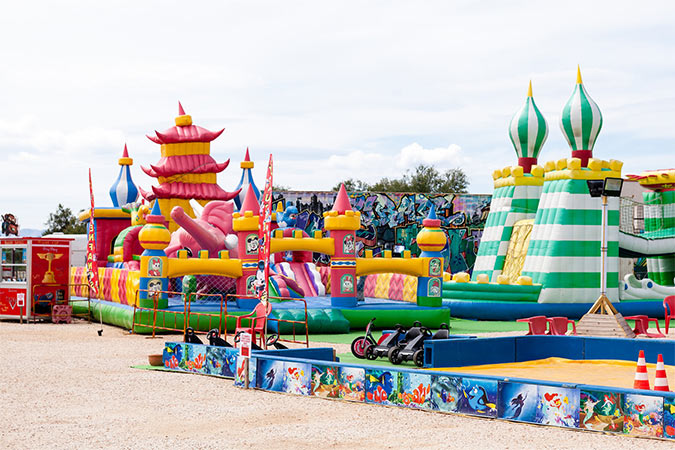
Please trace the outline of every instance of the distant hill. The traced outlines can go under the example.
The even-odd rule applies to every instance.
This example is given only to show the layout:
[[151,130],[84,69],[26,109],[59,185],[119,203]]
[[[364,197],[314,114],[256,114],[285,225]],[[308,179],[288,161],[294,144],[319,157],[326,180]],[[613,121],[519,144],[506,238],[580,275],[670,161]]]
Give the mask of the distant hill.
[[43,235],[44,230],[39,229],[25,228],[19,228],[19,236],[24,237],[39,237]]

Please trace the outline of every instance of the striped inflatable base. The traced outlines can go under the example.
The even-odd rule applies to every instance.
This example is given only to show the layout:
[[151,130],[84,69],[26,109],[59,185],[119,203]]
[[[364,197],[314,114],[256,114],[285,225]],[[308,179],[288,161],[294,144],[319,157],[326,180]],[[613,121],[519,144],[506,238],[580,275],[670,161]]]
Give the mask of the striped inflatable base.
[[[453,317],[468,319],[510,321],[523,318],[541,315],[549,317],[561,316],[576,320],[582,317],[591,307],[594,303],[544,303],[500,301],[462,300],[443,300],[443,305],[450,308]],[[660,318],[664,317],[663,299],[655,299],[653,300],[643,300],[618,302],[612,303],[623,316],[642,315]]]

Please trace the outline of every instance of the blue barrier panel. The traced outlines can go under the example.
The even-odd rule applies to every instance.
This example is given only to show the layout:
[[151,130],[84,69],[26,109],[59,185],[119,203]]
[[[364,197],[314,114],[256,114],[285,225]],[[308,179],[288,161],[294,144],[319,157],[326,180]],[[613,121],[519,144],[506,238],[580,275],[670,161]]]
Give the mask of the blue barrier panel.
[[432,340],[425,344],[425,367],[453,367],[485,364],[515,362],[515,337],[499,337],[495,338]]
[[675,341],[660,339],[633,339],[607,338],[585,337],[585,359],[611,359],[631,361],[637,361],[638,355],[640,350],[644,350],[647,362],[656,363],[658,353],[663,353],[664,363],[668,365],[675,365]]
[[516,342],[516,362],[520,362],[555,357],[571,359],[584,359],[584,338],[569,336],[521,336],[515,338]]
[[[496,376],[443,371],[428,371],[411,368],[374,366],[333,362],[323,358],[332,357],[332,348],[257,351],[251,361],[250,386],[265,390],[291,394],[472,415],[492,418],[607,432],[607,424],[617,422],[618,426],[608,431],[631,435],[675,439],[673,428],[675,408],[675,394],[641,390]],[[513,361],[517,353],[523,358],[559,355],[570,356],[580,351],[586,343],[599,348],[617,343],[620,348],[615,357],[633,350],[633,344],[649,347],[649,352],[672,350],[673,344],[667,341],[645,340],[621,340],[602,338],[570,338],[537,336],[523,339],[519,343],[517,338],[453,339],[429,342],[431,353],[441,348],[451,353],[458,349],[467,352],[454,360],[452,364],[471,365],[478,358],[496,362]],[[165,347],[165,367],[174,370],[231,378],[235,373],[231,368],[230,356],[237,355],[235,349],[193,344],[166,342]],[[592,409],[602,396],[619,406],[614,412],[593,410],[589,422],[589,401]],[[235,385],[242,386],[240,363],[243,358],[237,358]],[[306,359],[307,354],[322,359]],[[464,340],[463,346],[455,345]],[[520,399],[521,407],[515,404]]]
[[328,361],[333,362],[334,358],[334,350],[329,347],[324,348],[306,348],[284,349],[273,349],[254,351],[251,353],[256,357],[264,355],[284,357],[285,358],[297,358]]

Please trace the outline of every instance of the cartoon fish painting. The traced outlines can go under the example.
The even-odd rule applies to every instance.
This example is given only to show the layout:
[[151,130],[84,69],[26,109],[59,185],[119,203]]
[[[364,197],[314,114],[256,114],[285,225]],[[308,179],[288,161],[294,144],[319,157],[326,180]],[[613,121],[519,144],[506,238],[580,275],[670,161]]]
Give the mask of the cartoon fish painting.
[[487,409],[493,410],[496,409],[496,405],[492,403],[489,403],[487,393],[484,387],[480,386],[473,386],[471,390],[467,393],[465,389],[464,394],[466,398],[467,398],[470,406],[474,411],[479,412],[487,412]]
[[376,377],[371,374],[368,374],[368,379],[371,386],[377,385],[381,385],[387,392],[391,392],[393,388],[393,378],[390,372],[384,372],[378,377]]

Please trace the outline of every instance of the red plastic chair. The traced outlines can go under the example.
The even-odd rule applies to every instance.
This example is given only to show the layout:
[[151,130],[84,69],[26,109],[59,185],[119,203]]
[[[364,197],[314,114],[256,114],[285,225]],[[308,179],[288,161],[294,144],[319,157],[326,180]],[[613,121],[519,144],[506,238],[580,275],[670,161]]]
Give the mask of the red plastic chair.
[[572,334],[576,336],[576,326],[574,321],[569,319],[566,317],[551,317],[547,319],[549,327],[548,335],[566,335],[568,331],[568,327],[571,322],[572,325]]
[[[267,319],[272,310],[272,306],[269,302],[265,305],[260,302],[250,314],[237,317],[235,331],[235,333],[244,332],[251,334],[253,343],[255,343],[258,336],[261,348],[266,348],[265,341],[266,343],[265,335]],[[242,319],[249,319],[249,324],[247,327],[242,325]]]
[[[650,338],[663,338],[667,337],[661,332],[657,318],[650,318],[645,315],[636,315],[632,316],[625,317],[626,320],[635,320],[635,326],[633,332],[637,335],[644,335]],[[648,331],[650,322],[655,322],[657,331],[657,333],[652,333]]]
[[675,318],[675,295],[671,295],[673,296],[668,296],[664,298],[663,304],[665,312],[664,311],[665,317],[665,330],[666,336],[669,332],[669,323],[671,318]]
[[548,321],[545,316],[533,316],[533,317],[518,319],[517,322],[524,322],[528,323],[529,330],[527,335],[542,335],[546,334]]

